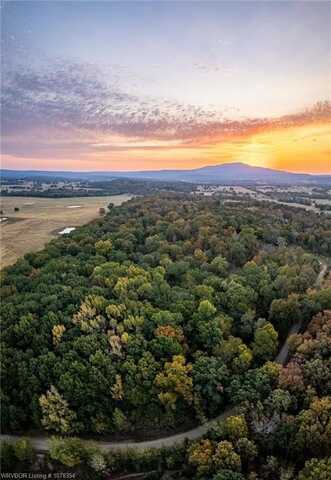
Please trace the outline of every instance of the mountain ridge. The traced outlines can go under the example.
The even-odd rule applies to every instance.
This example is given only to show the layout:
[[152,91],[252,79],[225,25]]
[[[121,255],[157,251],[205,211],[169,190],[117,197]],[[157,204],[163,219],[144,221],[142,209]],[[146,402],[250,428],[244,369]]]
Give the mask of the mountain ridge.
[[209,165],[193,169],[172,169],[136,171],[54,171],[32,170],[17,170],[1,169],[0,173],[3,178],[10,179],[36,178],[41,177],[61,178],[71,180],[87,180],[94,181],[118,179],[119,178],[168,181],[178,181],[194,183],[216,183],[220,184],[229,183],[247,183],[290,184],[296,183],[311,184],[331,184],[331,174],[314,174],[291,172],[263,167],[252,166],[241,162]]

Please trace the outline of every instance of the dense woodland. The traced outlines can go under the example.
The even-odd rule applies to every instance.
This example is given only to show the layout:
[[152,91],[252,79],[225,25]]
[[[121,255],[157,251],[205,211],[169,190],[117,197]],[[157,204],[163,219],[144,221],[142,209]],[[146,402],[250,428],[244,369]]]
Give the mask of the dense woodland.
[[[100,196],[117,195],[123,194],[146,195],[157,194],[160,192],[173,192],[188,193],[197,191],[197,184],[175,181],[161,181],[115,178],[111,180],[95,180],[91,181],[87,180],[71,180],[56,177],[44,178],[27,177],[19,180],[2,179],[3,188],[1,192],[2,196],[23,196],[47,198],[63,198]],[[28,182],[33,184],[26,189]]]
[[186,455],[188,477],[218,480],[271,479],[326,480],[331,478],[331,310],[314,316],[305,333],[291,336],[292,358],[285,367],[278,367],[273,363],[265,364],[269,377],[273,377],[271,383],[266,387],[260,387],[243,401],[237,415],[233,415],[213,429],[202,439],[187,448]]
[[[161,478],[162,472],[179,477],[209,480],[278,479],[330,479],[331,422],[331,334],[331,287],[327,279],[321,287],[317,281],[321,266],[331,255],[331,219],[285,207],[253,202],[224,204],[219,198],[174,194],[134,199],[119,207],[110,207],[110,213],[67,236],[51,241],[42,252],[30,254],[2,272],[2,427],[5,432],[42,428],[57,434],[108,436],[113,435],[151,435],[188,427],[218,415],[231,405],[239,410],[201,440],[160,458],[132,459],[132,469],[159,470],[153,478]],[[284,368],[273,361],[291,326],[299,322],[304,333],[291,337],[291,361]],[[111,470],[130,469],[130,460],[117,458],[115,454],[105,462]]]

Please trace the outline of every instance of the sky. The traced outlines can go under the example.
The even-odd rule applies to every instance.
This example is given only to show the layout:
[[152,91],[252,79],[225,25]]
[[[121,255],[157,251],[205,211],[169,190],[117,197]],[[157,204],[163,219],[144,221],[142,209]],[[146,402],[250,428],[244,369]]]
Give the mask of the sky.
[[242,162],[257,166],[309,173],[331,173],[331,3],[315,1],[263,1],[259,2],[215,1],[145,1],[25,1],[1,1],[2,101],[2,168],[52,170],[136,170],[174,168],[183,169],[230,162]]

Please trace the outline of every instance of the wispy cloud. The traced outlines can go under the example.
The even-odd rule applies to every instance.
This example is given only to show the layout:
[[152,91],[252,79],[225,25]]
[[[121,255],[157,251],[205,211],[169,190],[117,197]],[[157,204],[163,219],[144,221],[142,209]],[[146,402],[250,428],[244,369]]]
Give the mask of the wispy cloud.
[[112,73],[103,71],[95,65],[57,61],[39,68],[23,66],[5,71],[2,93],[3,152],[12,155],[41,157],[50,153],[54,156],[65,157],[71,152],[89,153],[93,151],[158,150],[176,148],[191,148],[215,143],[230,138],[235,142],[242,142],[241,137],[251,133],[267,129],[291,126],[317,121],[324,121],[331,118],[330,102],[322,102],[307,110],[278,118],[244,118],[235,120],[226,118],[226,112],[215,109],[186,104],[163,98],[141,96],[122,90],[116,74],[118,70],[114,68]]

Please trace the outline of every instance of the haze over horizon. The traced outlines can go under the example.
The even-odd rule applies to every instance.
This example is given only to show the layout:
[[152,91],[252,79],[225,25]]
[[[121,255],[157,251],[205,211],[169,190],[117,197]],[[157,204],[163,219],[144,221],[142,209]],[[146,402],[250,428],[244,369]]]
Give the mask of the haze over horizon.
[[330,176],[330,172],[317,174],[294,171],[290,171],[285,169],[271,169],[268,167],[261,167],[250,165],[244,162],[225,162],[217,164],[213,164],[205,165],[198,167],[190,169],[191,168],[177,168],[169,169],[165,168],[145,169],[138,170],[136,169],[121,169],[113,170],[109,169],[105,170],[84,170],[62,169],[61,170],[55,169],[40,169],[18,168],[9,169],[5,168],[2,168],[3,171],[13,171],[22,172],[26,171],[37,172],[46,172],[55,173],[59,172],[88,173],[121,173],[131,173],[148,171],[155,172],[161,171],[160,172],[169,170],[170,171],[193,171],[205,168],[210,168],[228,166],[237,166],[250,167],[259,169],[261,168],[270,170],[275,172],[279,171],[280,172],[298,174]]
[[331,173],[331,93],[330,42],[331,4],[326,2],[93,2],[24,2],[2,2],[2,138],[3,168],[26,170],[117,171],[134,170],[190,169],[217,164],[237,162],[292,172],[323,174]]

